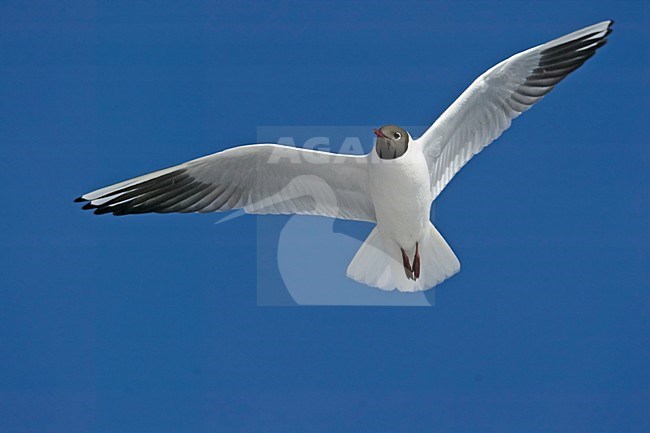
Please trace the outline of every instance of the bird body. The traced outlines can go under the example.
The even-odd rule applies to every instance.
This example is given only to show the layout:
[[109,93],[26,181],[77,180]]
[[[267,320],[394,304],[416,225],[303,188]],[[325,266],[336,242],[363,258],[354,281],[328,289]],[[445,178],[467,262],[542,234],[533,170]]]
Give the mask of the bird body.
[[459,271],[460,263],[447,243],[429,220],[430,206],[453,177],[471,158],[503,133],[515,118],[530,108],[552,90],[557,84],[591,57],[605,44],[613,22],[603,21],[517,54],[499,63],[477,78],[418,140],[396,125],[387,125],[373,131],[377,137],[374,150],[363,156],[337,154],[270,144],[241,146],[131,179],[87,193],[76,199],[97,214],[123,215],[156,212],[210,212],[240,209],[253,214],[292,214],[313,215],[372,222],[377,224],[348,266],[347,275],[360,282],[387,290],[414,291],[427,290]]
[[429,173],[425,157],[420,146],[411,145],[404,155],[396,159],[382,160],[373,151],[369,155],[371,162],[369,166],[369,180],[370,192],[375,209],[378,230],[385,236],[393,240],[402,248],[409,252],[414,252],[416,242],[421,241],[428,228],[431,203],[430,196]]

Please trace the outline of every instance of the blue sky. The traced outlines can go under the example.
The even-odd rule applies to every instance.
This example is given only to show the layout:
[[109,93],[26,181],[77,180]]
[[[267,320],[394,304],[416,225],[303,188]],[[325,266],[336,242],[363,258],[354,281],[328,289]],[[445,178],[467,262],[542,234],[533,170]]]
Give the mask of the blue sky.
[[[337,3],[257,2],[2,2],[0,6],[0,167],[3,188],[0,311],[0,432],[188,432],[243,431],[650,432],[650,336],[648,92],[650,9],[647,2],[373,2]],[[256,218],[248,216],[215,226],[216,215],[152,215],[120,218],[96,217],[81,211],[71,200],[86,190],[232,146],[256,141],[258,125],[427,125],[478,75],[508,55],[609,17],[617,20],[609,44],[524,116],[455,178],[436,202],[436,223],[463,262],[461,273],[439,287],[434,308],[306,307],[256,307]]]

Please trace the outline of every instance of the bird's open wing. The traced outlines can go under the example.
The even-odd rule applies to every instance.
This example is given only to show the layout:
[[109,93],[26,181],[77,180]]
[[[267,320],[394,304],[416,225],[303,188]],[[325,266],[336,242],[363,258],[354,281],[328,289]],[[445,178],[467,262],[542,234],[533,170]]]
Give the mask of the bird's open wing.
[[296,148],[272,144],[258,144],[234,148],[102,188],[79,197],[76,201],[85,202],[84,209],[93,209],[96,214],[112,213],[118,215],[143,213],[196,212],[222,211],[243,208],[247,213],[262,214],[306,214],[375,222],[375,214],[368,187],[368,160],[367,156],[344,155]]
[[556,84],[594,55],[597,49],[605,44],[607,35],[611,32],[612,21],[604,21],[517,54],[498,64],[476,79],[418,140],[422,144],[427,160],[430,173],[432,200],[436,198],[458,171],[476,154],[498,137],[511,125],[511,121],[529,108],[554,88]]

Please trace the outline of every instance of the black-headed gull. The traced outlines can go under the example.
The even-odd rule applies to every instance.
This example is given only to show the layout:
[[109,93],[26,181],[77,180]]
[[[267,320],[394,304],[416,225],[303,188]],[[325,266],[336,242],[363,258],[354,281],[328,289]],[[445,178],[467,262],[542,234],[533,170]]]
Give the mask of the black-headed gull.
[[512,120],[531,107],[572,71],[579,67],[605,44],[613,22],[604,21],[517,54],[491,68],[472,83],[420,138],[415,139],[399,126],[387,125],[373,131],[377,137],[374,151],[362,156],[329,153],[270,144],[257,144],[233,148],[122,182],[85,194],[77,199],[98,214],[111,213],[115,215],[179,212],[208,212],[240,209],[253,214],[302,214],[374,222],[376,226],[354,257],[347,270],[348,276],[360,282],[386,290],[417,291],[429,289],[459,271],[460,263],[449,246],[429,220],[430,205],[462,166],[510,126]]

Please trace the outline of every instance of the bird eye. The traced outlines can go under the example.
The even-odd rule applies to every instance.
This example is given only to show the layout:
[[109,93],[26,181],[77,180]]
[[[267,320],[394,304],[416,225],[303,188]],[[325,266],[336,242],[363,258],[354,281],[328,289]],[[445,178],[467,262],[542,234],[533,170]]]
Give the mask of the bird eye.
[[401,138],[401,134],[399,132],[395,132],[394,134],[394,138],[398,140]]

